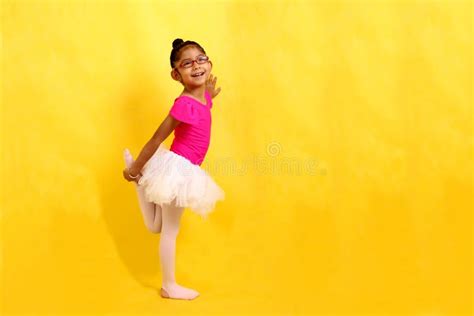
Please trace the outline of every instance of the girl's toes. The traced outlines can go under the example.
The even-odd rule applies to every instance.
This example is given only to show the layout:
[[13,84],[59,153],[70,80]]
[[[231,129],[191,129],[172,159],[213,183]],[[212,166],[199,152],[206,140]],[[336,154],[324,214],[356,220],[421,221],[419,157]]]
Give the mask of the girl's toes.
[[131,167],[134,161],[134,160],[129,150],[127,149],[125,149],[124,152],[124,160],[127,168]]

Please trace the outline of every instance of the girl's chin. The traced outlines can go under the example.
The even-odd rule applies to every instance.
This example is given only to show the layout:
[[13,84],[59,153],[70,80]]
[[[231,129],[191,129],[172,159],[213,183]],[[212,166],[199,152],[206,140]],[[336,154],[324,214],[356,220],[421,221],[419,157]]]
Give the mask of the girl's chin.
[[200,84],[192,83],[193,84],[188,84],[185,86],[189,89],[195,89],[200,88],[205,86],[204,82]]
[[205,86],[205,81],[201,81],[203,82],[189,82],[185,85],[188,87],[196,88],[200,87]]
[[204,75],[203,75],[199,77],[192,77],[191,76],[190,81],[196,82],[205,81],[207,76],[206,75],[205,73]]

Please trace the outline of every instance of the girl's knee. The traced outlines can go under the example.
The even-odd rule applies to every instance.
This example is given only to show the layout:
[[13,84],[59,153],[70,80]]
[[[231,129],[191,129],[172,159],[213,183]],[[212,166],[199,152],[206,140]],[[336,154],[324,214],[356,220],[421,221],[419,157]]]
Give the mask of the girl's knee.
[[161,232],[161,227],[148,227],[148,229],[151,233],[156,234],[162,233]]
[[157,223],[148,223],[150,224],[146,225],[148,230],[152,233],[155,234],[161,233],[162,227],[161,222],[158,226]]
[[179,232],[179,227],[171,228],[172,229],[168,228],[164,227],[164,228],[161,233],[162,235],[170,238],[176,238],[178,236]]

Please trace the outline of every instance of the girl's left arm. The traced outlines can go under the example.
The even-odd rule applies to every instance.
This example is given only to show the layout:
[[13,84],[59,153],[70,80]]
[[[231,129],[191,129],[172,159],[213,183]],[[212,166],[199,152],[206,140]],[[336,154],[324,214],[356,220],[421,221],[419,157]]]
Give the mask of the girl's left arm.
[[215,87],[217,79],[217,77],[214,77],[211,73],[210,75],[206,82],[206,90],[208,91],[212,98],[213,98],[218,95],[221,90],[221,88],[220,87],[216,89]]

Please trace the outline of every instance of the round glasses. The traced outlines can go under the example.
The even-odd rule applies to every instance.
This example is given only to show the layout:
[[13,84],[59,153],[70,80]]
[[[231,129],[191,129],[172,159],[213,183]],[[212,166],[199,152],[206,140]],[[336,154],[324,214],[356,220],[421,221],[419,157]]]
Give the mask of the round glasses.
[[185,68],[189,68],[193,66],[194,62],[195,62],[198,64],[203,64],[209,61],[209,57],[205,55],[199,55],[195,60],[189,59],[187,59],[181,62],[180,67]]

